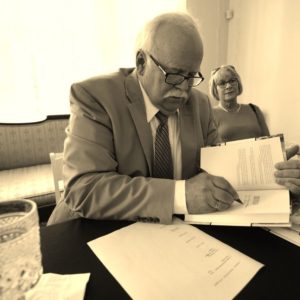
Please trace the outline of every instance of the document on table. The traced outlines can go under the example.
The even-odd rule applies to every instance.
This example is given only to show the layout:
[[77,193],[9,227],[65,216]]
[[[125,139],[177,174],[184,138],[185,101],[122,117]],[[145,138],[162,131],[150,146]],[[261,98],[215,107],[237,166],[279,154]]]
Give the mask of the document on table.
[[293,202],[292,200],[292,213],[290,218],[292,223],[291,227],[287,228],[283,227],[266,227],[265,229],[270,232],[300,247],[300,204],[295,198]]
[[222,299],[233,299],[263,266],[262,264],[188,224],[175,220],[173,224],[169,225],[142,223],[136,223],[89,242],[89,246],[99,259],[133,299]]
[[300,225],[291,224],[293,225],[289,228],[279,227],[275,227],[271,228],[271,227],[265,229],[274,234],[300,247]]

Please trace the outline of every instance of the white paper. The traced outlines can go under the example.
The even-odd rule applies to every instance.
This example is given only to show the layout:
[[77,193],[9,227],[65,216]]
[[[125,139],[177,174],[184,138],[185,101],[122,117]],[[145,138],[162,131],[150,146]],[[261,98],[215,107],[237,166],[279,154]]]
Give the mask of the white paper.
[[281,141],[279,136],[270,138],[255,140],[241,140],[237,142],[230,142],[223,146],[209,147],[201,148],[201,167],[209,173],[215,175],[224,177],[231,183],[236,190],[247,190],[270,189],[283,189],[285,188],[275,182],[274,172],[277,170],[274,168],[275,163],[283,161],[284,157]]
[[300,236],[298,231],[293,229],[293,224],[291,228],[278,227],[274,227],[270,228],[271,227],[266,228],[267,230],[273,234],[290,242],[300,247]]
[[268,190],[246,191],[239,191],[238,193],[243,204],[242,206],[239,202],[234,202],[231,207],[224,211],[220,211],[211,213],[204,214],[188,215],[190,214],[185,215],[185,221],[189,223],[217,225],[248,226],[261,224],[261,226],[268,226],[266,224],[276,224],[276,226],[290,226],[290,209],[289,190]]
[[247,256],[192,226],[177,221],[171,225],[167,225],[143,223],[136,223],[87,243],[99,259],[133,299],[213,299],[231,299],[239,293],[263,265]]
[[32,289],[26,293],[26,300],[83,300],[87,283],[90,277],[90,273],[75,274],[64,275],[52,273],[47,273],[42,275],[37,285]]

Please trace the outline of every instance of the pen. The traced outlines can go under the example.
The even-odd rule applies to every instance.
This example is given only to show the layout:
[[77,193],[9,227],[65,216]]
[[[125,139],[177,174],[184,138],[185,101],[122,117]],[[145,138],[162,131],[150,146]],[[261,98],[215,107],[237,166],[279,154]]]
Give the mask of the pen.
[[243,202],[238,198],[233,200],[235,200],[235,201],[241,204],[243,204]]

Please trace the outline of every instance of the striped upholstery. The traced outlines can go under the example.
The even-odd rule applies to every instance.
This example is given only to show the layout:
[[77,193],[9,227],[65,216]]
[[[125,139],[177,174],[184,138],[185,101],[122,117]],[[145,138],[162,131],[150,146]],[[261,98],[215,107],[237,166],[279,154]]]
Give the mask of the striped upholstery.
[[62,119],[50,119],[36,124],[0,125],[0,201],[2,201],[19,198],[28,198],[36,201],[39,207],[50,204],[55,204],[54,186],[52,173],[49,154],[51,152],[63,152],[63,144],[65,137],[65,129],[68,123],[68,117]]
[[65,129],[68,123],[68,119],[58,119],[56,120],[47,120],[43,122],[34,124],[8,125],[0,125],[0,170],[10,169],[36,165],[41,164],[50,163],[49,152],[62,152],[63,148],[63,144],[65,137]]

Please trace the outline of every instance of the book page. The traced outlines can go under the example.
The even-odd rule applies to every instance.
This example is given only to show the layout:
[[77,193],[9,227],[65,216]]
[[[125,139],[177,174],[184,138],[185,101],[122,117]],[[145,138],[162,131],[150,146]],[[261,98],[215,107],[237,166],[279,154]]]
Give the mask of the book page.
[[219,211],[207,214],[185,215],[185,222],[199,224],[222,225],[245,226],[259,226],[255,224],[277,224],[277,226],[289,226],[290,211],[289,194],[289,190],[259,190],[255,191],[239,191],[238,193],[243,204],[234,202],[230,208],[224,211]]
[[99,259],[133,299],[151,300],[156,299],[194,299],[217,300],[233,299],[252,278],[263,265],[249,257],[192,226],[178,221],[170,225],[143,223],[136,223],[94,240],[88,243],[89,246]]
[[225,145],[201,148],[201,168],[211,174],[223,177],[231,183],[236,190],[278,189],[284,189],[284,187],[276,183],[274,175],[275,169],[274,164],[284,160],[280,136],[268,138],[253,140],[242,140],[234,142],[230,142]]

